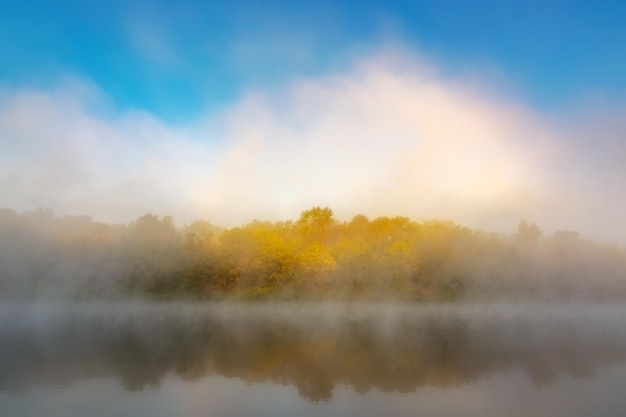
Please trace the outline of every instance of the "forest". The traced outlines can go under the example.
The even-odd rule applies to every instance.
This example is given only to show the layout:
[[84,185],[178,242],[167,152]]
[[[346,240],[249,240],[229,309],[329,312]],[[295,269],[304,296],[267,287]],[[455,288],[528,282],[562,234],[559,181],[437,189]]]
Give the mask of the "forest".
[[590,241],[573,231],[557,231],[547,236],[536,224],[523,220],[508,234],[476,230],[447,221],[437,220],[417,222],[403,216],[370,218],[358,214],[348,221],[338,221],[329,207],[314,207],[302,212],[298,219],[275,222],[255,221],[241,227],[221,228],[201,219],[179,228],[170,217],[147,214],[127,224],[111,224],[94,221],[88,216],[56,216],[48,209],[19,213],[10,209],[0,209],[0,297],[6,299],[53,297],[76,299],[105,299],[145,298],[149,299],[334,300],[417,300],[434,301],[469,300],[626,300],[626,252],[623,247]]

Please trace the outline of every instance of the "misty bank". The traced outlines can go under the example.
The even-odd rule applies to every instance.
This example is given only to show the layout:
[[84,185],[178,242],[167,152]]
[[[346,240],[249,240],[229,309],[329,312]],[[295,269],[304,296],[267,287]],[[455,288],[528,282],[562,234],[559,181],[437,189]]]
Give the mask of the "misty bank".
[[417,222],[405,217],[381,217],[371,220],[360,214],[347,221],[337,221],[329,208],[314,207],[303,212],[298,219],[278,222],[255,221],[244,226],[226,229],[201,220],[178,228],[171,218],[147,214],[128,224],[108,224],[94,221],[88,216],[55,217],[49,209],[20,213],[7,209],[0,210],[0,299],[51,298],[87,299],[143,299],[270,300],[557,300],[626,300],[626,252],[622,247],[589,241],[573,231],[558,231],[548,237],[533,223],[522,221],[510,235],[469,229],[449,221],[436,220]]

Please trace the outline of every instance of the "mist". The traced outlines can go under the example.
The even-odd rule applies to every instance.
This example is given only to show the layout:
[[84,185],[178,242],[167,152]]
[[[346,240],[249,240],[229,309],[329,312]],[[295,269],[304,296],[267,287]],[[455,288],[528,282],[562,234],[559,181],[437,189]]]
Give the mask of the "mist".
[[292,416],[581,417],[626,415],[626,194],[626,69],[622,43],[626,36],[626,4],[593,2],[281,1],[228,1],[54,2],[2,2],[0,22],[0,416],[275,417]]
[[0,91],[0,206],[26,212],[45,207],[60,215],[88,215],[99,221],[127,223],[146,213],[172,216],[179,225],[203,218],[218,226],[233,227],[257,219],[274,221],[296,217],[305,208],[317,205],[332,207],[338,219],[348,220],[357,212],[371,217],[401,215],[418,220],[449,219],[469,227],[501,232],[509,231],[522,219],[532,220],[549,232],[565,229],[580,231],[583,235],[611,243],[623,243],[626,230],[620,215],[624,205],[619,190],[626,174],[620,137],[623,108],[575,105],[563,116],[534,108],[503,82],[495,83],[474,74],[446,71],[434,61],[400,47],[386,46],[328,74],[294,79],[274,88],[249,90],[228,105],[202,113],[188,122],[174,123],[161,120],[144,110],[117,110],[98,86],[74,76],[60,81],[55,89],[4,86]]
[[[374,299],[453,300],[466,299],[617,300],[625,298],[626,258],[623,247],[625,233],[620,189],[626,176],[622,139],[623,111],[619,106],[579,105],[557,116],[528,104],[505,81],[493,82],[474,73],[450,72],[429,58],[398,46],[387,45],[327,74],[295,79],[273,88],[248,90],[228,105],[202,112],[191,121],[172,123],[139,109],[117,109],[98,86],[76,77],[63,79],[54,90],[18,87],[0,89],[0,208],[1,285],[3,298],[57,297],[74,299],[165,298]],[[310,208],[332,208],[332,217],[312,236],[299,218]]]

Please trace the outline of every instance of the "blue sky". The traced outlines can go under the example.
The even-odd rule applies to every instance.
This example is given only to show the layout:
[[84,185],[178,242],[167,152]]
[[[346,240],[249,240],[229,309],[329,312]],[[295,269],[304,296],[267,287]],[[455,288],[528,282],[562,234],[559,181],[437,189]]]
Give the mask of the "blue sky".
[[522,218],[537,222],[547,230],[574,229],[603,240],[626,242],[624,183],[626,179],[626,24],[626,3],[602,1],[323,1],[170,1],[0,1],[0,206],[25,211],[47,206],[59,214],[88,214],[105,221],[129,221],[148,212],[174,216],[180,224],[200,217],[229,227],[258,218],[273,220],[292,218],[313,205],[329,205],[341,219],[360,213],[370,216],[403,215],[420,220],[443,217],[473,227],[502,231],[512,230]]
[[196,1],[112,1],[103,2],[73,1],[4,1],[0,3],[0,83],[4,86],[51,86],[69,74],[92,82],[105,92],[117,108],[142,108],[172,122],[189,120],[207,109],[234,100],[247,88],[280,85],[295,77],[319,74],[348,65],[351,59],[390,41],[400,42],[425,54],[450,72],[490,69],[534,106],[559,111],[590,95],[610,102],[623,100],[626,93],[626,57],[623,46],[626,39],[626,3],[618,1],[409,1]]

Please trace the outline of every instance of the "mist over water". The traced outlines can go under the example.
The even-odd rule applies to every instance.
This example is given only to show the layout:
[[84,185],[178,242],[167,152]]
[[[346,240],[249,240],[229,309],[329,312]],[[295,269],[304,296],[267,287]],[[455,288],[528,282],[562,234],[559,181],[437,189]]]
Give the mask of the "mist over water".
[[[532,304],[280,303],[105,303],[3,302],[0,306],[0,408],[16,416],[40,415],[45,410],[51,414],[80,415],[95,413],[103,395],[107,398],[107,412],[121,411],[132,405],[134,415],[166,415],[165,409],[180,416],[246,414],[255,403],[259,414],[292,415],[296,413],[325,415],[335,411],[351,414],[365,404],[374,403],[398,416],[438,410],[438,415],[453,415],[463,408],[471,415],[515,415],[518,404],[525,398],[525,414],[549,405],[552,415],[583,416],[592,403],[603,402],[602,411],[618,412],[626,407],[623,397],[612,389],[616,382],[626,383],[626,331],[622,323],[626,312],[622,305],[564,304],[560,305]],[[66,398],[61,402],[50,402],[51,396]],[[475,396],[471,404],[463,392]],[[249,400],[243,402],[234,400],[242,395]],[[585,398],[576,393],[584,387]],[[518,397],[501,394],[515,391]],[[200,396],[191,402],[186,395]]]
[[626,71],[622,41],[626,38],[626,2],[489,2],[384,1],[348,2],[158,1],[54,2],[2,2],[0,9],[0,417],[247,417],[449,417],[626,417],[626,139]]

